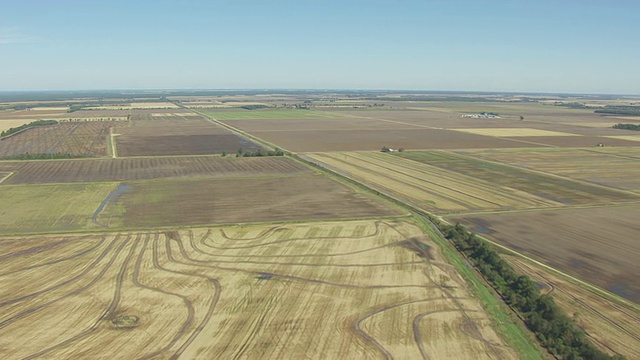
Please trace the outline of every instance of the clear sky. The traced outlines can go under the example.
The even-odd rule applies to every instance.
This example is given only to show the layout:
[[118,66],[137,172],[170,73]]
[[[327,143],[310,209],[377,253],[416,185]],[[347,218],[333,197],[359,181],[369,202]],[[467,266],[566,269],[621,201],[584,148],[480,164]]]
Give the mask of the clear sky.
[[614,93],[640,94],[640,1],[570,0],[439,1],[317,0],[274,1],[264,0],[191,1],[135,0],[76,1],[60,0],[0,0],[0,90],[107,89],[175,89],[196,88],[219,89],[281,88],[328,89],[395,89],[479,91]]

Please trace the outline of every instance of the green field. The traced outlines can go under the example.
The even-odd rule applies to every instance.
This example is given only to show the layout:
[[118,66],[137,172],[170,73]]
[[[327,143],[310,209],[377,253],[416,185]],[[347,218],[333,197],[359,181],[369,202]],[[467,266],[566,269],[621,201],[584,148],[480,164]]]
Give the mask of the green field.
[[60,231],[71,231],[98,227],[92,221],[92,216],[101,203],[115,187],[116,183],[76,183],[72,184],[18,185],[11,186],[5,185],[0,187],[0,234],[34,233]]
[[577,182],[526,170],[522,170],[515,167],[477,159],[451,153],[437,151],[411,152],[396,153],[402,157],[474,178],[490,182],[496,185],[519,190],[565,204],[590,204],[594,202],[625,201],[633,199],[629,194]]
[[337,116],[331,113],[311,110],[285,109],[274,110],[268,109],[270,110],[230,110],[202,110],[201,112],[206,114],[217,120],[232,120],[255,119],[307,119],[330,118],[336,118]]

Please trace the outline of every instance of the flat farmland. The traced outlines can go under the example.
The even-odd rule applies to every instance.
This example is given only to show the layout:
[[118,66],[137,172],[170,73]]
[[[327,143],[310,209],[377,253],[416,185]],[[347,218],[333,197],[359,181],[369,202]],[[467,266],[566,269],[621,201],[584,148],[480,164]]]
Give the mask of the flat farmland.
[[72,123],[61,123],[56,125],[36,127],[30,128],[24,131],[0,140],[0,157],[11,157],[26,153],[35,154],[62,153],[77,156],[87,156],[98,157],[107,155],[107,137],[109,133],[109,128],[114,124],[111,122],[74,122]]
[[[533,147],[541,145],[471,134],[439,129],[411,129],[389,130],[373,130],[369,131],[357,130],[326,130],[302,131],[298,130],[280,131],[250,131],[246,129],[242,129],[250,134],[278,145],[290,151],[305,152],[348,151],[364,151],[379,150],[383,145],[394,148],[417,149],[455,149],[478,148],[494,148]],[[263,128],[268,129],[269,125],[266,121]]]
[[205,177],[246,177],[306,173],[310,173],[309,169],[298,163],[284,157],[258,157],[246,158],[203,156],[192,156],[190,157],[161,157],[139,158],[95,159],[32,161],[10,161],[0,162],[0,179],[3,178],[2,172],[8,176],[3,183],[8,185],[50,183],[99,182],[146,180],[165,178]]
[[[348,176],[427,210],[440,213],[487,210],[502,210],[565,206],[569,204],[587,204],[631,201],[629,194],[519,170],[502,166],[487,164],[435,152],[417,153],[410,152],[403,156],[416,158],[421,162],[405,159],[398,156],[376,152],[308,153],[307,155],[311,159]],[[433,158],[435,165],[429,165]]]
[[175,231],[133,232],[98,235],[55,236],[1,238],[3,267],[0,273],[0,349],[16,358],[222,358],[255,358],[270,359],[319,357],[334,358],[442,358],[515,359],[519,356],[503,343],[490,326],[490,321],[477,300],[472,297],[464,282],[420,229],[409,223],[397,221],[354,221],[304,224],[217,227]]
[[640,168],[637,163],[640,158],[640,147],[627,147],[623,148],[571,149],[530,149],[515,151],[510,149],[455,151],[460,154],[473,158],[497,162],[517,167],[538,171],[608,187],[632,192],[640,193]]
[[225,110],[217,111],[208,109],[203,111],[206,114],[217,120],[259,119],[314,119],[333,118],[337,116],[329,112],[310,110],[285,109],[279,110],[273,110],[269,109],[265,110],[246,110],[242,109],[232,110]]
[[603,207],[598,208],[509,213],[480,214],[448,217],[452,221],[458,221],[469,226],[471,230],[510,248],[533,257],[537,260],[597,285],[613,293],[637,303],[640,303],[640,284],[637,280],[637,276],[640,272],[640,263],[636,260],[640,250],[640,243],[637,236],[640,232],[640,206]]
[[165,179],[152,181],[126,182],[122,184],[125,191],[113,200],[108,202],[105,208],[97,218],[98,222],[109,228],[141,228],[204,225],[208,224],[331,219],[397,216],[405,213],[370,196],[358,193],[349,187],[319,174],[308,173],[300,175],[222,178]]
[[101,203],[112,191],[117,183],[83,183],[81,184],[66,184],[22,185],[0,185],[0,234],[21,233],[35,233],[73,231],[88,228],[95,228],[96,226],[92,221],[92,216]]
[[230,132],[222,127],[212,123],[200,116],[147,116],[138,115],[128,125],[114,129],[117,151],[119,156],[145,156],[218,154],[223,152],[234,153],[241,149],[252,151],[260,149],[261,147]]

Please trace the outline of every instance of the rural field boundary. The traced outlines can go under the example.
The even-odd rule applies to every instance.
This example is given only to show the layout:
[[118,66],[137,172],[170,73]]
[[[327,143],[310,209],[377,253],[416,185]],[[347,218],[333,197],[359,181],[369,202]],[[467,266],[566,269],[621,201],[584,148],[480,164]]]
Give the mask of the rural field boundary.
[[0,175],[0,184],[14,174],[14,172],[6,172],[8,173],[1,172]]
[[289,151],[257,137],[226,124],[214,118],[208,114],[195,109],[191,109],[184,106],[179,103],[175,102],[173,103],[184,109],[188,109],[204,117],[205,119],[214,124],[222,127],[238,136],[243,137],[249,140],[270,150],[281,149],[287,153],[291,153]]

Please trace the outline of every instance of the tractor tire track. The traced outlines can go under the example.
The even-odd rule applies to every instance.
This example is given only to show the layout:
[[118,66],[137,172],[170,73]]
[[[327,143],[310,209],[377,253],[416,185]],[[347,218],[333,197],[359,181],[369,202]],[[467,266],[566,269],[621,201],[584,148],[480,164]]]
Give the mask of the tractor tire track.
[[[91,327],[68,339],[47,348],[29,356],[24,358],[26,360],[37,358],[57,349],[59,349],[78,341],[94,333],[100,326],[103,321],[107,320],[113,316],[119,304],[121,296],[121,290],[128,265],[135,252],[135,250],[138,244],[138,241],[133,241],[133,244],[119,270],[116,281],[114,294],[110,303],[106,310],[103,313],[94,323]],[[102,272],[100,278],[104,275],[122,249],[129,243],[130,237],[122,243],[111,262],[109,264]],[[95,280],[92,285],[97,281]]]
[[[82,277],[95,268],[95,267],[111,250],[114,246],[117,241],[118,241],[118,237],[115,237],[103,252],[90,264],[79,274],[71,278],[50,287],[13,299],[2,302],[0,302],[0,307],[2,307],[22,301],[26,300],[33,297],[49,292],[62,287],[76,281]],[[0,328],[5,326],[5,322],[0,322]],[[66,295],[59,299],[69,297]],[[109,264],[110,265],[114,260],[113,258]],[[52,303],[51,301],[47,306]]]
[[[191,344],[200,334],[204,328],[209,322],[219,301],[222,291],[222,287],[218,280],[212,277],[203,275],[172,270],[161,266],[158,260],[159,256],[158,249],[158,234],[156,234],[156,238],[154,241],[154,266],[156,266],[160,269],[165,271],[188,276],[193,276],[205,279],[211,283],[215,289],[211,303],[203,319],[194,330],[190,336],[170,358],[171,359],[178,359],[179,357]],[[183,264],[174,258],[171,252],[170,241],[173,240],[167,237],[165,240],[165,245],[167,257],[169,261],[179,264]],[[174,239],[179,245],[182,249],[182,244],[180,239]],[[184,264],[192,266],[191,264]]]
[[55,264],[62,262],[71,260],[87,254],[94,251],[102,245],[106,240],[107,236],[103,235],[100,241],[96,244],[89,248],[68,257],[62,258],[48,262],[42,263],[43,264],[34,265],[18,269],[8,272],[0,274],[0,276],[4,276],[14,274],[18,272],[25,271],[37,268]]

